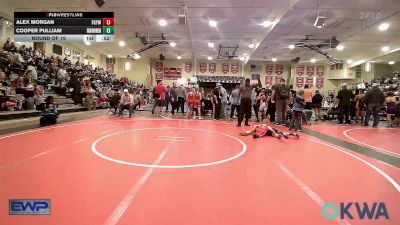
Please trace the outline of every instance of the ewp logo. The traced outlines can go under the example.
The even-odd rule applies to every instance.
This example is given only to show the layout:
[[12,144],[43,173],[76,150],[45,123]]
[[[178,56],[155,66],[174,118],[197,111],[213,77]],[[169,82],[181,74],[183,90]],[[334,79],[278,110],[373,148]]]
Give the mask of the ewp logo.
[[[372,206],[370,206],[365,202],[361,204],[357,202],[353,203],[354,202],[345,203],[341,202],[340,205],[340,219],[346,219],[346,217],[351,220],[354,219],[353,215],[350,209],[354,204],[359,219],[364,220],[365,216],[368,219],[374,219],[376,220],[382,217],[385,219],[389,219],[389,215],[385,205],[385,203],[379,202],[381,203],[373,202]],[[322,215],[326,218],[330,220],[335,218],[339,215],[339,210],[338,206],[334,203],[329,202],[323,205],[322,210]]]
[[50,215],[50,200],[9,200],[9,214],[12,215]]

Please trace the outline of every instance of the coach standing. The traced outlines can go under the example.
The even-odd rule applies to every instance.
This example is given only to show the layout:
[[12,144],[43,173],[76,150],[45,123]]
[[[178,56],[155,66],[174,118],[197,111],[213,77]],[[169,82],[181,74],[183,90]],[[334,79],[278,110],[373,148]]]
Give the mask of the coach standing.
[[260,78],[258,76],[258,84],[254,85],[250,85],[250,79],[246,77],[245,84],[240,87],[239,90],[239,96],[241,96],[240,103],[240,109],[238,118],[238,122],[237,126],[240,127],[244,117],[245,117],[245,124],[246,126],[250,126],[248,123],[249,118],[250,120],[251,115],[252,99],[251,101],[253,88],[258,87],[262,87]]
[[276,109],[277,115],[277,120],[276,125],[285,124],[286,114],[288,103],[291,100],[292,96],[289,86],[285,84],[285,79],[281,79],[281,83],[280,84],[275,86],[275,90],[272,92],[271,101],[273,103],[275,102]]

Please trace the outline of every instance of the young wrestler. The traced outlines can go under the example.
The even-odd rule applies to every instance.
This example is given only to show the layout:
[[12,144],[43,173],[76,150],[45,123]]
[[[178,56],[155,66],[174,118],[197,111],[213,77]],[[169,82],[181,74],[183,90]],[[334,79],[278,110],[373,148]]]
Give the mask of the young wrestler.
[[240,133],[241,136],[244,136],[253,135],[253,138],[259,138],[265,136],[270,136],[274,137],[279,138],[283,137],[287,139],[290,137],[288,136],[292,136],[298,139],[299,137],[300,136],[296,133],[291,133],[293,132],[288,133],[282,132],[276,129],[271,127],[268,125],[264,123],[258,125],[254,125],[252,129],[244,132]]

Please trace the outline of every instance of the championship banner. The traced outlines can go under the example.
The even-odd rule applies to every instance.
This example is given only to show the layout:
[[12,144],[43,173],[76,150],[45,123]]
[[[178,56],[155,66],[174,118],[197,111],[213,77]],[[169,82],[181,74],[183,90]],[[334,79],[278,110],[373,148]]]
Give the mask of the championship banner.
[[114,64],[107,64],[106,67],[106,71],[110,73],[114,73]]
[[164,79],[169,80],[179,80],[177,79],[181,78],[181,74],[182,70],[181,68],[164,68]]
[[307,65],[306,68],[306,72],[307,76],[313,76],[314,74],[314,67],[315,69],[314,65]]
[[239,72],[239,64],[231,64],[231,71],[234,75],[235,74]]
[[305,67],[304,65],[298,65],[296,68],[296,74],[299,76],[303,76],[304,75]]
[[265,78],[265,83],[268,87],[272,86],[273,80],[273,76],[268,76],[268,74]]
[[303,87],[304,83],[304,77],[296,77],[296,86],[299,88]]
[[325,66],[320,66],[322,65],[318,66],[317,66],[316,70],[316,74],[320,77],[324,76],[324,72]]
[[272,75],[273,71],[273,65],[271,64],[267,64],[266,67],[266,71],[265,71],[267,75]]
[[163,78],[163,74],[160,72],[156,72],[155,74],[156,80],[162,80]]
[[313,85],[314,77],[313,76],[311,77],[306,77],[306,79],[305,84],[309,86],[310,87],[314,86]]
[[283,65],[281,64],[276,64],[275,67],[275,71],[276,75],[282,75],[283,73]]
[[317,77],[316,80],[316,87],[319,89],[323,87],[324,82],[324,78],[322,77]]
[[221,69],[224,74],[225,74],[229,72],[229,64],[227,63],[222,63],[222,65]]
[[275,76],[275,84],[280,84],[283,77],[284,76]]
[[260,79],[260,74],[251,74],[251,80],[256,80]]
[[156,71],[158,72],[162,72],[163,66],[163,62],[156,62]]
[[215,73],[216,69],[216,63],[209,63],[209,72],[211,73]]
[[207,64],[205,63],[200,63],[199,65],[199,69],[201,73],[205,73],[207,69]]
[[169,68],[164,68],[164,77],[170,76],[169,75],[170,72]]
[[185,70],[188,74],[189,73],[192,71],[192,63],[186,63],[185,66]]

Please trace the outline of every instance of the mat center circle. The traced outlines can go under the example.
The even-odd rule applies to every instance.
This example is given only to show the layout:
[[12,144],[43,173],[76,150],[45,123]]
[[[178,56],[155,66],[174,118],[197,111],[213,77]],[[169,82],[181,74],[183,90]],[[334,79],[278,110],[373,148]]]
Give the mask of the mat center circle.
[[[125,165],[144,167],[155,168],[188,168],[210,166],[220,164],[234,160],[238,158],[246,152],[247,148],[246,144],[241,140],[233,136],[223,133],[217,131],[195,128],[164,127],[157,128],[140,128],[122,131],[117,132],[109,134],[99,138],[93,142],[91,148],[93,153],[102,158],[109,161]],[[162,146],[163,144],[167,146],[173,145],[167,143],[180,144],[187,144],[195,140],[197,135],[206,135],[204,134],[215,136],[215,135],[222,136],[226,142],[229,138],[235,142],[239,142],[241,147],[241,151],[229,157],[223,158],[225,159],[215,161],[203,163],[193,163],[185,165],[163,165],[148,163],[144,163],[134,162],[123,160],[117,159],[101,152],[97,148],[98,144],[108,138],[118,135],[122,135],[131,132],[135,132],[136,135],[141,133],[145,133],[147,131],[152,131],[151,140],[156,147]],[[212,146],[216,150],[221,150],[217,148],[219,147],[214,147],[216,143],[193,143],[194,147],[203,147],[206,145]],[[158,131],[169,132],[173,131],[174,135],[167,135],[157,134]],[[196,132],[196,134],[191,136],[192,135],[184,135],[189,133],[192,132]],[[144,137],[142,142],[148,141]],[[190,149],[186,148],[185,150],[190,151],[194,148]],[[179,135],[180,132],[184,133],[183,135]],[[168,154],[168,151],[165,153]]]

